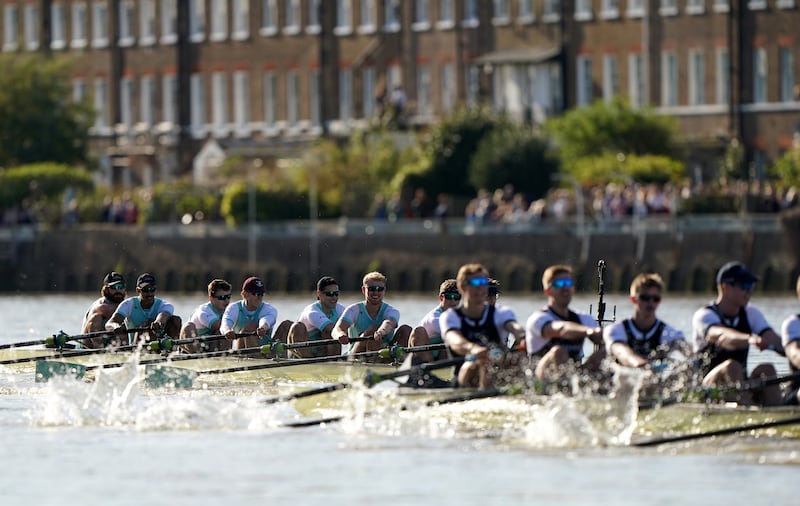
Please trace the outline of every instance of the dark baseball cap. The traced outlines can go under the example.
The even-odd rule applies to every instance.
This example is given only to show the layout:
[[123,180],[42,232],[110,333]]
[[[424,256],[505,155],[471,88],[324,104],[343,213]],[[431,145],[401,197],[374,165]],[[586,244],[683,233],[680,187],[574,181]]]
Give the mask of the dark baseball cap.
[[144,273],[138,277],[136,287],[141,288],[148,286],[156,286],[156,279],[152,274],[148,273]]
[[243,291],[255,294],[261,294],[265,293],[265,286],[262,280],[256,277],[250,277],[245,280],[242,287]]
[[111,271],[104,276],[103,283],[106,286],[118,283],[125,283],[123,275],[115,271]]
[[758,281],[759,277],[750,272],[744,264],[739,262],[729,262],[722,266],[718,271],[716,280],[718,285],[719,284],[752,283]]

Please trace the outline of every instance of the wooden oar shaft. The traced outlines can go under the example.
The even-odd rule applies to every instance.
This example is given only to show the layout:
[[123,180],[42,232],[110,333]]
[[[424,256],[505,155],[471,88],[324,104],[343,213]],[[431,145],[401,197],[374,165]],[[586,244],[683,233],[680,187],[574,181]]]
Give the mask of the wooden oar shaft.
[[[0,345],[0,349],[9,349],[47,344],[49,340],[58,337],[62,337],[66,341],[72,341],[88,339],[113,335],[116,331],[100,331],[91,333],[72,335],[55,335],[48,338],[14,343],[9,343]],[[145,327],[143,328],[135,328],[127,329],[128,332],[136,332],[148,330],[150,328]]]
[[380,374],[376,374],[372,375],[368,374],[365,377],[367,384],[371,386],[383,381],[395,378],[409,375],[415,372],[426,372],[458,365],[469,359],[462,356],[449,359],[419,364],[406,369]]
[[788,425],[800,424],[800,417],[794,417],[775,421],[773,421],[739,426],[716,430],[698,433],[693,433],[654,439],[633,443],[632,446],[637,447],[644,447],[655,446],[669,443],[686,441],[732,434],[754,430],[783,426]]
[[346,361],[352,358],[359,358],[375,356],[378,352],[364,352],[351,355],[339,355],[319,357],[303,359],[293,359],[277,360],[273,362],[229,367],[225,368],[199,371],[199,374],[219,374],[276,368],[297,366],[311,364],[340,361]]

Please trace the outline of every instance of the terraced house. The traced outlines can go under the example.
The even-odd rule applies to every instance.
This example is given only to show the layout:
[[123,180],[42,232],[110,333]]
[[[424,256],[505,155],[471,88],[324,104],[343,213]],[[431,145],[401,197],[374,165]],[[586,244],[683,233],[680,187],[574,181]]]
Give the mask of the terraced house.
[[703,168],[732,145],[742,146],[755,175],[800,138],[800,64],[798,56],[799,0],[159,0],[2,0],[2,52],[46,51],[56,58],[75,58],[74,98],[90,97],[98,113],[92,132],[96,152],[107,162],[109,181],[146,183],[189,170],[201,147],[212,139],[245,153],[266,153],[295,148],[319,135],[341,135],[368,126],[392,99],[403,105],[403,125],[422,128],[460,104],[482,101],[520,121],[539,123],[568,109],[617,95],[677,117],[697,165]]

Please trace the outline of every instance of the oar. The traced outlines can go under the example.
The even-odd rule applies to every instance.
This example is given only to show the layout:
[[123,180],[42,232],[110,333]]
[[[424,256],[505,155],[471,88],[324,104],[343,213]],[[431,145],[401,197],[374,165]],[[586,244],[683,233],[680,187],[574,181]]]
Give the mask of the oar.
[[[14,343],[9,343],[0,345],[0,349],[11,349],[20,347],[24,347],[40,345],[46,345],[60,348],[70,341],[75,341],[113,335],[116,331],[101,331],[89,333],[73,335],[69,335],[60,330],[60,332],[44,339],[40,339]],[[149,330],[149,326],[142,328],[135,328],[127,329],[127,332],[137,332]]]
[[634,443],[630,446],[639,447],[645,447],[656,446],[669,443],[687,441],[717,436],[728,435],[736,433],[789,425],[800,424],[800,417],[793,417],[781,420],[745,425],[698,433],[693,433],[675,436],[651,439]]
[[[437,362],[433,362],[416,365],[406,369],[383,374],[377,374],[368,370],[365,375],[364,380],[367,387],[371,387],[383,380],[408,375],[416,371],[430,371],[453,366],[461,363],[465,360],[463,356],[456,359],[450,359]],[[267,404],[273,404],[279,402],[284,402],[326,393],[345,389],[351,387],[352,383],[336,383],[317,388],[270,398],[264,400],[263,402]],[[370,378],[378,379],[378,381],[371,382]],[[375,353],[373,352],[364,352],[367,353]]]
[[[444,349],[447,346],[443,344],[433,344],[414,347],[402,347],[397,345],[380,349],[378,356],[386,359],[390,358],[398,361],[402,361],[407,353],[419,352]],[[276,355],[291,349],[304,348],[318,346],[327,346],[333,344],[338,344],[338,341],[328,340],[316,340],[297,343],[284,343],[279,341],[262,346],[262,353]]]

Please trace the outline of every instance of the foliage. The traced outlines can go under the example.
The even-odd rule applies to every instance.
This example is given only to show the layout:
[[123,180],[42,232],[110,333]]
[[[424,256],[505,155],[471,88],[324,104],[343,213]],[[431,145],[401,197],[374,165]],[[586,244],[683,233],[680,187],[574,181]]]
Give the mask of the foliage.
[[572,175],[584,186],[604,184],[611,180],[626,176],[638,182],[647,183],[664,183],[669,181],[677,182],[685,178],[685,165],[681,162],[665,156],[651,155],[635,155],[623,156],[618,153],[606,152],[598,156],[584,157],[577,160],[573,163]]
[[[307,219],[309,208],[306,194],[295,193],[284,190],[272,190],[263,185],[256,185],[255,190],[256,212],[255,218],[257,222],[284,220],[290,220]],[[226,188],[223,194],[220,209],[222,216],[229,225],[236,226],[247,223],[249,219],[249,185],[245,183],[234,183]]]
[[774,168],[774,172],[785,186],[791,186],[800,187],[800,146],[794,146],[783,154],[776,162]]
[[26,165],[0,171],[0,209],[5,209],[18,204],[25,199],[38,200],[53,200],[62,196],[67,188],[71,187],[74,191],[92,191],[94,184],[90,174],[85,170],[55,163],[40,163],[36,164]]
[[704,193],[706,194],[695,195],[685,200],[681,203],[680,214],[706,214],[729,213],[736,213],[740,206],[738,198],[732,195],[719,193]]
[[473,188],[496,189],[508,183],[512,184],[517,192],[521,192],[532,198],[540,198],[551,188],[553,175],[558,171],[558,161],[551,157],[548,151],[547,141],[534,133],[530,128],[506,122],[490,131],[481,141],[469,165],[469,174],[468,179]]
[[82,164],[87,162],[88,130],[94,120],[94,113],[87,102],[76,103],[71,100],[71,62],[61,58],[50,59],[39,53],[0,54],[0,166],[14,166],[47,161],[69,164]]
[[577,161],[582,158],[601,155],[606,152],[621,153],[628,157],[632,155],[659,155],[674,158],[679,156],[676,140],[677,125],[673,117],[659,116],[649,108],[635,109],[623,98],[617,97],[610,101],[597,100],[591,106],[570,110],[562,117],[551,119],[546,125],[546,129],[553,137],[558,148],[563,167],[571,173]]

